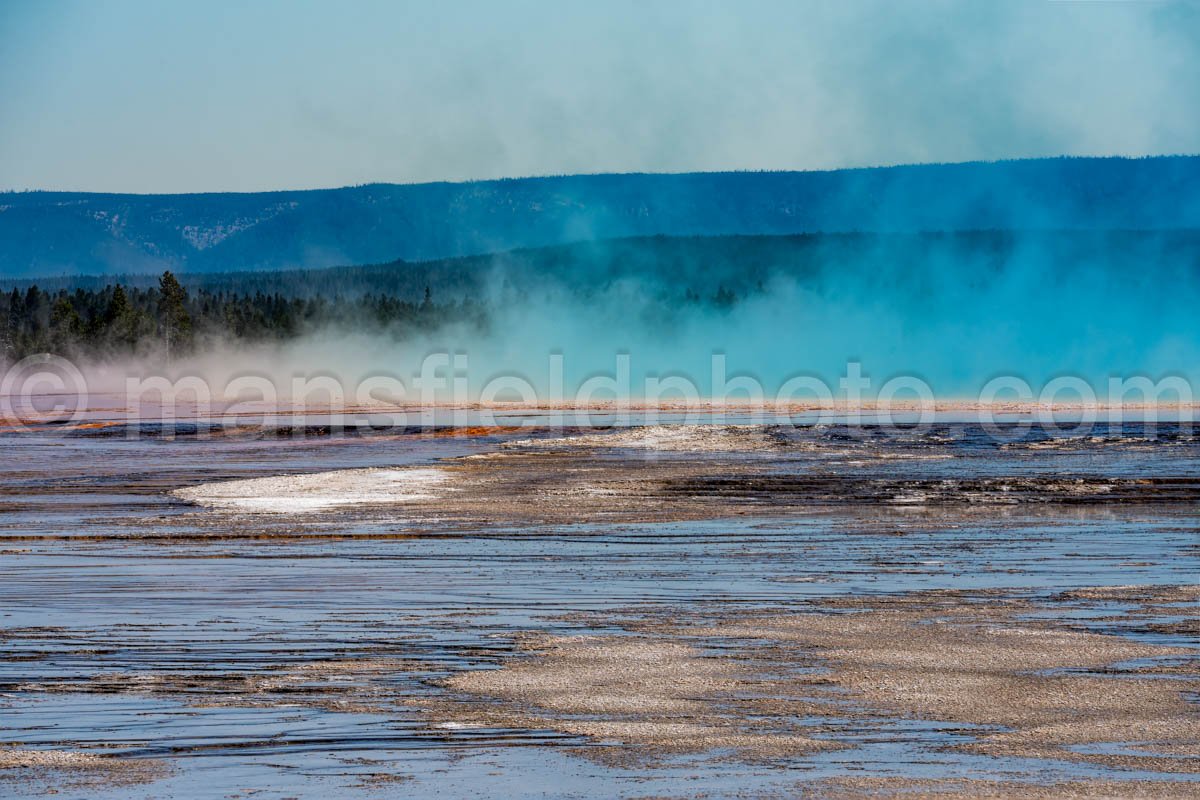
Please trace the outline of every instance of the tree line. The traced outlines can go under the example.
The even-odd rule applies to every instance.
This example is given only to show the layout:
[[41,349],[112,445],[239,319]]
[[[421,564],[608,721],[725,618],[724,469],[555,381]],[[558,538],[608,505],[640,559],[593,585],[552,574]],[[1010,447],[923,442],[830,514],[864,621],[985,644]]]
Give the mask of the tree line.
[[487,323],[483,307],[470,299],[441,303],[435,302],[428,287],[419,303],[389,293],[371,293],[352,296],[289,297],[279,293],[198,290],[188,291],[169,270],[161,276],[156,287],[127,287],[118,282],[99,288],[41,290],[36,284],[0,294],[0,361],[15,361],[33,354],[48,352],[67,357],[103,359],[127,356],[156,356],[170,358],[186,355],[218,341],[256,343],[285,341],[311,331],[338,325],[399,337],[457,322],[481,327]]

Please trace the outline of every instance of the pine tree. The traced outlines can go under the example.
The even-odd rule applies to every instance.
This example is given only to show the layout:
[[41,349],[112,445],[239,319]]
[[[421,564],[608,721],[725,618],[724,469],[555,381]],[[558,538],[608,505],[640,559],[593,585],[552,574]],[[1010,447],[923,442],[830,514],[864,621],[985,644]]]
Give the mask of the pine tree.
[[69,299],[65,295],[57,298],[51,312],[51,339],[52,349],[59,354],[71,352],[77,344],[82,336],[84,328],[83,321]]
[[135,312],[123,287],[119,283],[113,290],[111,297],[100,321],[97,338],[124,349],[132,349],[136,343]]
[[188,299],[186,291],[169,270],[164,272],[160,280],[159,321],[166,345],[167,357],[171,358],[172,352],[183,352],[190,346],[192,334],[192,321],[186,307]]
[[8,319],[4,331],[0,333],[3,338],[3,349],[0,353],[0,358],[15,360],[18,354],[21,319],[24,311],[22,295],[15,287],[8,298]]

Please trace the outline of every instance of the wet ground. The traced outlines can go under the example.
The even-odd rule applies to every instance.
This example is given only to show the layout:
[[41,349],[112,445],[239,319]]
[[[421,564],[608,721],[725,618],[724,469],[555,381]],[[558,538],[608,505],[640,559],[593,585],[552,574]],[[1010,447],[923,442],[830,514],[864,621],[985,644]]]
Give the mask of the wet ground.
[[962,421],[921,427],[732,425],[552,429],[537,417],[476,429],[252,425],[41,426],[0,435],[0,789],[7,796],[151,797],[660,796],[1193,796],[1200,791],[1200,590],[1200,438],[1188,425],[1125,423],[1075,430],[1014,423],[992,430]]

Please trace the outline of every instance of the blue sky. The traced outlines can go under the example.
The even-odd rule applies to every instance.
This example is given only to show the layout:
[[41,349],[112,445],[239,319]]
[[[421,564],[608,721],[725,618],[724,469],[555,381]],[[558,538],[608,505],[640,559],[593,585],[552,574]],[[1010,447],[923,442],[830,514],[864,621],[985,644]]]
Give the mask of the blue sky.
[[749,2],[351,2],[347,3],[102,0],[0,0],[0,188],[46,188],[141,192],[251,190],[579,172],[818,168],[1071,154],[1200,153],[1200,8],[1173,2]]

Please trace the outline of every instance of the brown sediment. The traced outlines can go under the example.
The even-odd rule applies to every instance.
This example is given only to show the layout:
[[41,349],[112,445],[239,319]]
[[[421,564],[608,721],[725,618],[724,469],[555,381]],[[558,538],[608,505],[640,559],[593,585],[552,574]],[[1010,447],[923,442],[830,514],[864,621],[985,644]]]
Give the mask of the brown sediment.
[[1200,637],[1200,619],[1192,618],[1191,619],[1169,622],[1150,623],[1145,626],[1145,630],[1157,633],[1187,636],[1194,637]]
[[[936,618],[922,612],[873,611],[838,615],[795,615],[739,621],[689,632],[693,635],[772,641],[814,654],[829,664],[832,680],[875,708],[925,719],[966,723],[1003,729],[981,735],[968,749],[987,754],[1093,761],[1111,766],[1137,766],[1166,772],[1200,772],[1200,763],[1176,756],[1200,757],[1200,712],[1186,700],[1186,692],[1200,688],[1198,682],[1157,676],[1153,679],[1123,678],[1067,672],[1098,668],[1122,661],[1192,655],[1188,650],[1140,644],[1118,637],[1018,624],[963,609],[951,612],[939,607]],[[1082,750],[1088,745],[1137,743],[1139,751],[1133,755]]]
[[484,426],[478,426],[449,427],[432,431],[431,435],[438,437],[454,437],[471,438],[513,434],[527,432],[527,428],[516,426],[502,426],[498,425]]
[[0,783],[14,783],[35,793],[56,794],[65,789],[77,791],[92,788],[100,789],[149,783],[165,777],[171,770],[167,763],[153,759],[131,758],[69,750],[0,747]]
[[[597,522],[647,522],[707,519],[751,513],[784,515],[837,507],[901,507],[919,509],[948,508],[976,514],[989,507],[1195,505],[1200,494],[1200,478],[1159,476],[1136,478],[1075,474],[910,478],[887,463],[899,458],[929,459],[947,457],[934,446],[893,444],[882,448],[871,443],[818,443],[786,440],[770,426],[690,426],[666,434],[657,429],[622,430],[557,439],[536,439],[508,443],[499,451],[442,462],[450,485],[463,489],[412,506],[432,519],[482,523],[570,524],[581,519]],[[793,459],[815,453],[813,463],[798,467]]]
[[[1010,475],[976,474],[952,460],[944,470],[913,472],[904,468],[907,462],[957,458],[943,432],[884,441],[869,436],[831,435],[776,425],[692,425],[574,430],[575,436],[513,440],[488,453],[438,461],[434,467],[373,467],[303,474],[267,475],[242,470],[200,484],[182,485],[187,478],[174,473],[139,477],[136,495],[164,494],[215,508],[221,513],[135,522],[156,537],[164,527],[176,528],[165,537],[263,538],[297,535],[328,536],[328,531],[291,518],[298,511],[325,521],[351,513],[366,521],[402,521],[402,529],[375,527],[365,535],[383,538],[484,527],[573,525],[578,522],[672,522],[756,514],[779,516],[816,513],[823,509],[904,509],[909,513],[998,514],[1002,509],[1071,506],[1086,508],[1151,506],[1194,507],[1200,497],[1200,478],[1188,474],[1133,476],[1059,471],[1029,474],[1029,455],[1005,455],[1013,463]],[[38,494],[69,494],[78,508],[87,508],[90,494],[112,492],[111,484],[80,479]],[[446,480],[410,493],[386,477],[433,472]],[[18,503],[30,503],[27,485],[39,475],[10,473],[12,480],[0,493]],[[257,520],[230,527],[227,513],[283,512],[278,520]],[[62,531],[31,534],[17,530],[10,540],[67,538]],[[484,428],[490,434],[513,436],[513,428]]]
[[735,659],[706,655],[691,645],[657,639],[582,636],[574,637],[530,636],[519,642],[527,657],[502,669],[459,673],[440,684],[452,691],[493,698],[501,703],[469,705],[436,700],[422,702],[434,719],[451,719],[455,724],[553,729],[564,733],[637,746],[642,755],[701,752],[729,748],[748,758],[772,758],[838,748],[837,743],[811,737],[811,732],[785,719],[750,720],[739,697],[751,698],[762,686],[745,664]]
[[648,450],[670,453],[754,452],[776,450],[791,445],[778,435],[780,429],[776,426],[756,424],[736,425],[651,425],[619,428],[597,433],[585,433],[566,437],[513,440],[502,445],[506,449],[561,449],[594,448]]
[[[534,724],[564,732],[671,750],[730,748],[753,756],[831,746],[834,742],[783,728],[799,716],[823,715],[831,723],[853,717],[917,718],[950,725],[978,726],[970,743],[958,747],[985,755],[1031,757],[1171,773],[1200,774],[1200,710],[1187,697],[1200,689],[1200,681],[1175,671],[1181,657],[1200,665],[1196,652],[1018,619],[1022,615],[1047,608],[1031,601],[957,592],[929,592],[893,598],[845,599],[799,613],[750,615],[736,608],[717,612],[705,623],[652,620],[628,625],[637,635],[532,639],[521,644],[531,657],[511,662],[499,670],[466,673],[447,680],[449,688],[492,700],[485,708],[439,705],[439,713]],[[1144,659],[1137,677],[1104,671],[1113,664]],[[1154,671],[1154,660],[1164,660],[1166,669]],[[721,656],[701,655],[702,647]]]
[[821,798],[825,800],[854,800],[885,797],[907,800],[1009,800],[1013,798],[1027,798],[1031,800],[1128,800],[1133,797],[1148,800],[1182,800],[1196,797],[1196,784],[1178,781],[1132,780],[1126,781],[1101,780],[1043,783],[970,779],[948,779],[926,780],[877,777],[844,777],[827,779],[798,785],[785,796],[796,798]]
[[394,710],[398,707],[395,684],[398,677],[424,674],[435,668],[416,660],[379,657],[365,657],[268,665],[251,672],[114,672],[100,673],[81,681],[18,684],[12,689],[25,692],[87,694],[129,694],[173,697],[194,708],[299,706],[351,713],[375,713]]
[[1081,506],[1195,505],[1200,494],[1200,478],[1117,478],[1093,475],[912,479],[850,470],[812,469],[782,472],[790,467],[773,459],[748,460],[741,449],[733,459],[712,451],[672,453],[670,457],[624,458],[550,449],[537,452],[514,450],[444,462],[449,484],[464,489],[415,506],[430,516],[487,523],[569,524],[578,520],[644,522],[707,519],[751,513],[785,515],[837,507],[901,507],[921,509],[953,508],[977,514],[984,508],[1060,505]]
[[353,788],[364,789],[377,789],[407,783],[413,781],[413,776],[386,772],[371,772],[369,773],[360,773],[358,783],[352,784]]
[[1158,606],[1181,603],[1200,603],[1200,585],[1123,585],[1117,586],[1091,587],[1066,591],[1059,594],[1057,598],[1069,600],[1108,601],[1127,603],[1136,603],[1148,606]]

